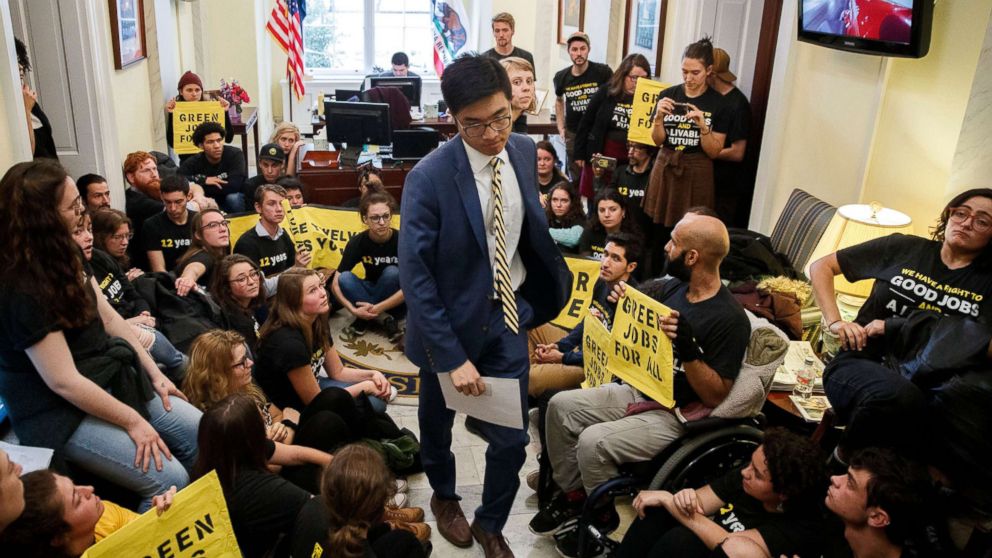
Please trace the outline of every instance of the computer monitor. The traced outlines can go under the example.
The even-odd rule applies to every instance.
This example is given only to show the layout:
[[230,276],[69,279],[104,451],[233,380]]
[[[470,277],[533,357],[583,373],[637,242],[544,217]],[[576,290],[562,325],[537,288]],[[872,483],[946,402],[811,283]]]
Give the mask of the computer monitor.
[[395,87],[401,90],[410,103],[411,107],[419,107],[420,103],[422,84],[420,76],[370,76],[370,87]]
[[419,161],[439,145],[440,137],[438,131],[433,129],[410,129],[393,131],[393,141],[391,159],[397,161]]
[[357,90],[345,89],[335,89],[335,94],[334,96],[336,101],[345,102],[350,101],[353,99],[357,101],[361,99],[361,91],[356,89]]
[[379,103],[346,102],[325,100],[325,116],[328,141],[337,144],[346,143],[347,147],[343,149],[339,160],[342,165],[355,166],[364,144],[387,145],[392,143],[389,104]]

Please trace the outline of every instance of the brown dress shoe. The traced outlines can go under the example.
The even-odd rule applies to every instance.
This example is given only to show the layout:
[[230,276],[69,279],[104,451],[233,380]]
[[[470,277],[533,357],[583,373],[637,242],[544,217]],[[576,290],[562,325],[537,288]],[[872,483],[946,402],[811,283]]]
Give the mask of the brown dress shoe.
[[393,521],[411,523],[423,522],[425,517],[424,510],[418,507],[394,508],[387,506],[384,511],[383,519],[386,521]]
[[466,548],[472,546],[473,536],[458,500],[442,500],[432,495],[430,506],[437,523],[437,528],[441,535],[452,544],[459,547]]
[[386,523],[393,529],[397,529],[407,531],[415,535],[418,541],[422,543],[429,541],[431,534],[431,529],[428,524],[420,522],[407,522],[387,520]]
[[486,558],[514,558],[514,555],[501,533],[491,533],[484,530],[474,521],[470,528],[473,536],[480,544],[483,548]]

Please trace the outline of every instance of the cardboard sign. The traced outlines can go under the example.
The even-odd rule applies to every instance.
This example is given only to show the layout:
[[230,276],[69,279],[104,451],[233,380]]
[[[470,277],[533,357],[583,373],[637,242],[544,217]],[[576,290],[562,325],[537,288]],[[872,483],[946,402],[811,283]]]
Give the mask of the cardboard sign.
[[177,493],[170,508],[160,516],[153,508],[90,548],[83,554],[83,558],[156,557],[191,557],[238,558],[242,555],[235,537],[222,489],[216,474],[213,471]]
[[609,348],[611,344],[611,334],[601,322],[591,315],[587,315],[584,321],[583,330],[583,364],[585,379],[580,386],[584,389],[591,388],[606,384],[613,380],[613,375],[609,369]]
[[637,81],[631,113],[627,141],[656,146],[651,137],[652,121],[651,116],[659,97],[659,93],[670,86],[666,84],[648,79],[642,78]]
[[182,155],[199,153],[201,150],[193,144],[192,137],[194,130],[201,124],[208,122],[216,122],[223,127],[225,123],[224,110],[221,106],[219,101],[204,101],[186,102],[176,102],[172,115],[173,127],[173,147],[177,154]]
[[561,312],[551,323],[567,330],[574,329],[586,314],[592,299],[593,288],[599,276],[601,262],[592,258],[574,257],[566,257],[565,261],[573,275],[573,285],[570,299]]
[[673,354],[671,341],[658,326],[658,318],[672,313],[669,308],[628,286],[625,295],[618,303],[613,325],[608,353],[610,370],[618,377],[664,406],[673,407],[675,403],[673,393]]

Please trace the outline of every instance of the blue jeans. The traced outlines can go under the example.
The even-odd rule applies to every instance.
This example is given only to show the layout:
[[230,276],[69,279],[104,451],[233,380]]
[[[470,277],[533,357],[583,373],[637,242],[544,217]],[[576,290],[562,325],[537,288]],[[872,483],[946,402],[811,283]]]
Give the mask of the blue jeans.
[[149,328],[155,338],[149,352],[156,364],[162,365],[165,369],[166,374],[177,386],[181,384],[184,377],[187,363],[187,357],[181,352],[166,338],[164,334],[156,329]]
[[136,450],[134,442],[123,428],[90,415],[86,416],[66,444],[64,449],[67,460],[94,474],[142,496],[139,513],[150,509],[152,497],[167,491],[173,484],[180,490],[189,483],[189,472],[193,466],[197,453],[197,435],[201,412],[186,401],[170,396],[171,412],[164,411],[161,398],[157,394],[145,404],[151,418],[149,422],[161,436],[172,452],[173,460],[162,459],[162,471],[156,470],[153,461],[146,473],[134,465]]
[[[489,443],[486,453],[486,466],[481,506],[475,510],[475,519],[483,530],[490,532],[500,532],[504,527],[520,483],[519,472],[526,458],[525,448],[529,440],[526,428],[528,407],[527,398],[529,366],[526,327],[533,315],[531,308],[523,298],[518,296],[517,303],[520,328],[515,336],[505,326],[502,310],[497,308],[490,312],[488,333],[483,354],[472,361],[482,377],[514,378],[519,380],[523,429],[516,429],[479,421],[479,428]],[[461,498],[456,494],[455,459],[451,451],[452,433],[455,412],[447,408],[436,373],[427,369],[420,369],[421,385],[418,414],[421,437],[421,458],[429,483],[439,499],[457,500]]]
[[217,200],[220,206],[225,212],[232,213],[245,212],[245,203],[243,193],[238,192],[223,195],[223,198]]
[[[338,280],[340,289],[345,298],[354,306],[359,302],[367,302],[374,304],[385,300],[400,290],[399,271],[398,266],[391,265],[386,267],[378,281],[374,282],[358,278],[354,273],[347,271],[340,274]],[[405,305],[401,304],[387,312],[397,319],[401,319],[405,314]]]
[[[323,390],[331,387],[346,388],[355,384],[352,383],[341,381],[326,377],[317,377],[319,387]],[[387,402],[377,397],[369,396],[368,398],[374,411],[381,414],[386,413],[387,407]]]

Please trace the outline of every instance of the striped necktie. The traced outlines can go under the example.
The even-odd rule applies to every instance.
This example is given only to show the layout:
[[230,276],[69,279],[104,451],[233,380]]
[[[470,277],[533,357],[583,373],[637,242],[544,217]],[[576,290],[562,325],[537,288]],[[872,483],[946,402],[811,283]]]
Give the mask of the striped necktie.
[[501,168],[503,161],[495,156],[490,163],[493,169],[492,188],[493,217],[492,226],[496,246],[494,262],[494,286],[495,294],[502,303],[505,324],[510,331],[516,335],[519,331],[518,317],[515,297],[510,280],[509,264],[506,251],[506,229],[503,214],[503,206]]

